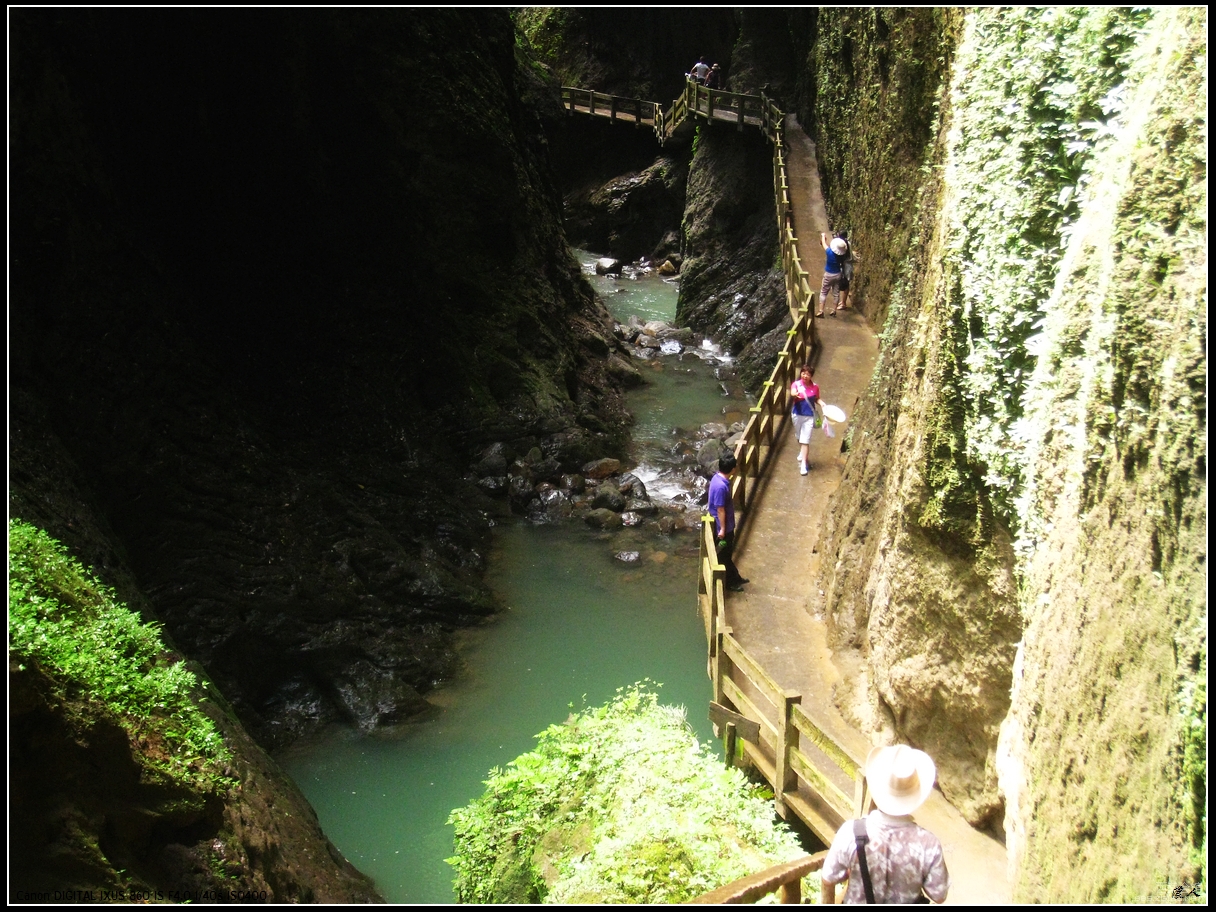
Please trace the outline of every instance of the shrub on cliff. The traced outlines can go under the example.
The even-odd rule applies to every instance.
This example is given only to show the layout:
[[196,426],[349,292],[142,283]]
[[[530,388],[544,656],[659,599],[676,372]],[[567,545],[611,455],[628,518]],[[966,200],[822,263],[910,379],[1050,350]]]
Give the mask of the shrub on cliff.
[[699,744],[685,722],[684,709],[658,705],[656,694],[641,684],[622,690],[605,706],[589,709],[539,734],[537,749],[492,772],[483,796],[452,812],[449,822],[455,825],[456,892],[461,902],[633,903],[640,902],[682,902],[748,874],[804,854],[793,834],[774,818],[771,802],[763,800],[737,769],[728,769]]
[[27,523],[11,519],[9,526],[9,655],[23,670],[25,663],[36,663],[64,700],[85,704],[115,715],[134,743],[140,744],[142,760],[174,779],[203,786],[219,780],[218,769],[228,758],[228,752],[213,722],[202,713],[194,693],[198,681],[181,660],[175,660],[162,641],[156,626],[145,622],[115,599],[114,592],[89,575],[58,541]]

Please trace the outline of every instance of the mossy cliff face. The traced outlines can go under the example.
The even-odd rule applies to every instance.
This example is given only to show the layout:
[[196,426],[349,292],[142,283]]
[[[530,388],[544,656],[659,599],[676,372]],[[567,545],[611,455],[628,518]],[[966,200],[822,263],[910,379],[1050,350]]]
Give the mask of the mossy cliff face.
[[1171,886],[1206,878],[1206,293],[1206,14],[1199,9],[1158,11],[1139,29],[1111,130],[1100,137],[1081,192],[1081,206],[1047,302],[1038,361],[1028,389],[1027,485],[1020,506],[1027,546],[1022,603],[1026,629],[1014,676],[1013,708],[1002,732],[1001,783],[1010,803],[1006,826],[1017,897],[1030,901],[1166,901]]
[[[565,247],[542,123],[520,95],[537,96],[535,80],[518,65],[511,21],[504,11],[30,11],[13,18],[11,375],[14,431],[61,440],[81,492],[92,492],[136,579],[185,652],[201,661],[263,743],[282,744],[316,724],[338,719],[368,729],[402,721],[425,706],[422,695],[453,671],[449,631],[494,609],[479,576],[488,542],[484,504],[463,474],[482,446],[503,440],[522,453],[537,445],[569,467],[622,448],[628,419],[616,383],[606,375],[612,327]],[[13,450],[12,491],[24,510],[41,496],[24,487],[39,472],[38,449]]]
[[[1077,10],[820,12],[809,74],[828,208],[837,227],[849,226],[863,262],[858,272],[862,308],[883,327],[883,348],[869,393],[852,417],[845,476],[822,541],[826,607],[838,645],[855,644],[870,654],[878,719],[937,757],[943,791],[975,822],[1005,822],[1017,898],[1028,900],[1143,900],[1164,883],[1195,878],[1205,839],[1206,713],[1205,564],[1206,204],[1203,16],[1198,11]],[[831,129],[845,108],[847,130]]]
[[[951,323],[943,298],[938,211],[943,195],[940,166],[948,148],[945,123],[932,114],[945,102],[951,36],[961,21],[950,11],[856,10],[818,15],[816,37],[799,83],[815,106],[800,107],[800,120],[814,124],[832,227],[849,229],[862,264],[857,270],[858,304],[870,320],[886,320],[882,349],[871,387],[852,415],[845,474],[823,529],[825,611],[834,642],[859,649],[869,658],[871,689],[861,699],[871,707],[857,722],[927,749],[936,759],[942,790],[967,817],[979,825],[999,826],[1002,811],[994,760],[999,725],[1008,707],[1009,670],[1020,631],[1010,536],[990,522],[977,534],[967,520],[953,527],[926,516],[940,474],[957,470],[948,436],[959,424],[946,405],[958,372],[958,355],[941,325]],[[979,515],[974,500],[959,512],[974,521]]]
[[375,885],[348,862],[323,834],[313,810],[296,786],[221,707],[218,691],[198,689],[202,707],[212,715],[232,755],[224,769],[232,787],[191,786],[165,776],[144,762],[142,754],[156,747],[133,741],[102,705],[90,700],[61,700],[51,680],[36,667],[24,667],[10,657],[10,809],[14,822],[11,832],[10,889],[28,894],[68,890],[114,891],[117,900],[137,901],[158,891],[165,901],[227,900],[234,891],[250,899],[273,902],[382,902]]
[[[349,864],[322,833],[314,812],[296,787],[246,732],[198,664],[187,665],[167,637],[133,618],[129,608],[149,619],[152,614],[103,518],[73,484],[70,461],[53,440],[29,441],[26,428],[22,447],[39,449],[39,478],[25,478],[24,493],[36,495],[19,506],[70,546],[59,547],[25,523],[12,523],[9,542],[10,600],[9,707],[10,899],[50,899],[56,891],[109,891],[114,901],[224,901],[241,898],[275,902],[365,902],[382,900],[372,883]],[[113,591],[99,582],[96,570],[115,583]],[[90,555],[91,569],[82,568],[75,556]]]

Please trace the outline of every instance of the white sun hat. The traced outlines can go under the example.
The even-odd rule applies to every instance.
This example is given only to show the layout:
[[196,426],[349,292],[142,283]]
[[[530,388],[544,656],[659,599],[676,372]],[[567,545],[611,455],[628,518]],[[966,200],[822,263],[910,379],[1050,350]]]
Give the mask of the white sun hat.
[[844,239],[837,237],[830,242],[831,249],[838,255],[844,256],[848,249],[848,244]]
[[875,803],[880,810],[894,816],[910,814],[922,805],[933,789],[936,772],[932,759],[924,752],[906,745],[896,745],[888,747],[875,747],[869,753],[865,766],[866,778]]

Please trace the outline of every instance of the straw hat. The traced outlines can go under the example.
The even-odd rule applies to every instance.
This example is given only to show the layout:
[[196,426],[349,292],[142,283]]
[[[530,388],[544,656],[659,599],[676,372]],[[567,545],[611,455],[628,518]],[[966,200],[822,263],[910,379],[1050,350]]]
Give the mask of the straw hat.
[[830,242],[831,249],[838,255],[843,255],[847,252],[848,248],[847,242],[841,238],[837,237]]
[[869,753],[865,766],[867,781],[875,803],[881,811],[894,816],[910,814],[922,805],[932,791],[936,772],[932,759],[924,752],[905,745],[896,745],[888,747],[875,747]]

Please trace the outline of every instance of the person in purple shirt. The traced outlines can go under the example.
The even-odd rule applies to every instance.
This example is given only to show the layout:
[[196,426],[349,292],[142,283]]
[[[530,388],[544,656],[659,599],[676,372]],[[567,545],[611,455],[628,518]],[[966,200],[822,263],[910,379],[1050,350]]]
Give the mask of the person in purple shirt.
[[726,573],[725,584],[732,591],[741,591],[743,585],[749,581],[741,576],[732,559],[735,524],[735,518],[731,490],[731,480],[737,465],[735,457],[729,454],[725,454],[719,458],[719,470],[710,482],[708,493],[708,509],[713,518],[718,561],[725,566]]

